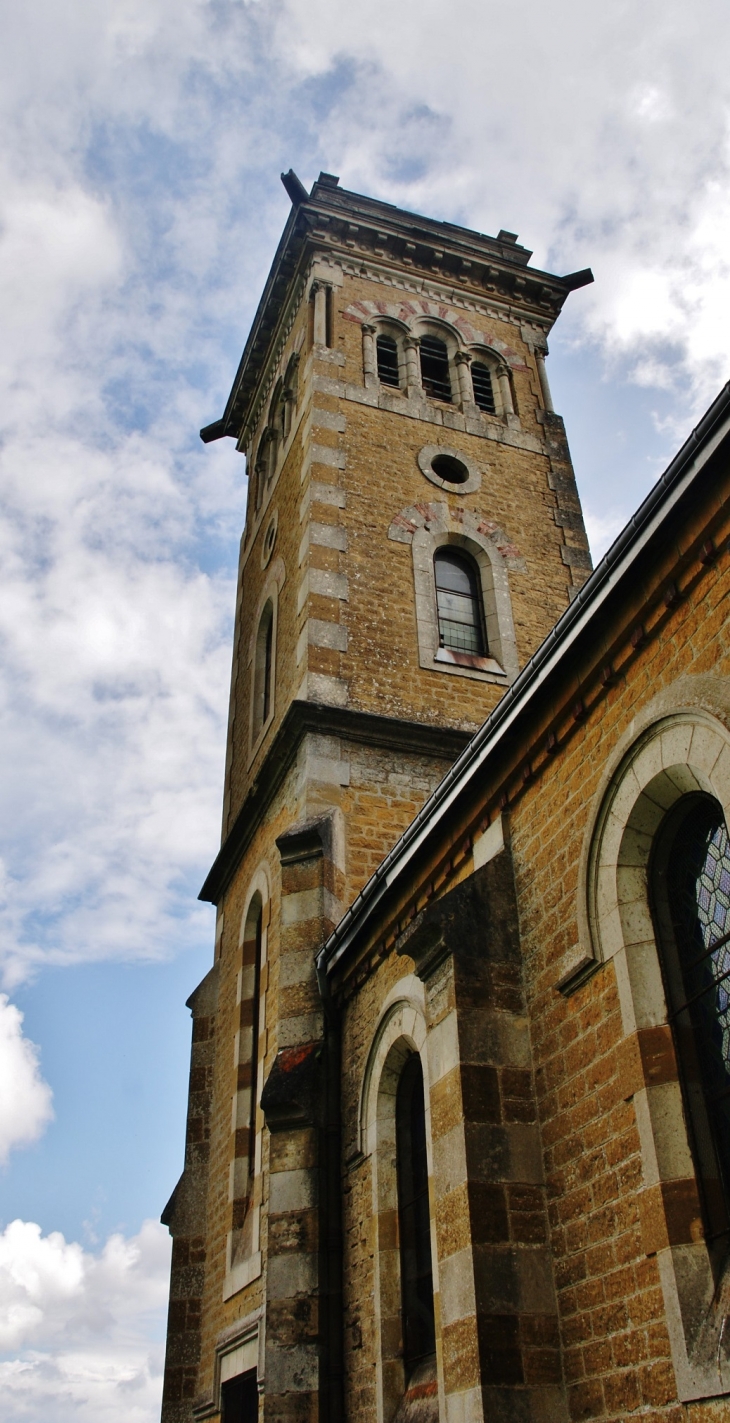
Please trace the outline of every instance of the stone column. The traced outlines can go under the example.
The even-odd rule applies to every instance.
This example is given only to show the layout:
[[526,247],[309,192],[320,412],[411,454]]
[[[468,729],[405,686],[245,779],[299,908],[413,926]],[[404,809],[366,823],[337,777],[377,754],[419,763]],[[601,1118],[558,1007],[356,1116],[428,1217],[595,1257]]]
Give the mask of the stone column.
[[535,353],[538,375],[542,394],[544,409],[549,413],[554,413],[554,407],[549,384],[545,362],[545,356],[549,353],[537,350]]
[[472,358],[470,354],[464,351],[458,351],[455,356],[459,385],[460,401],[463,408],[471,407],[475,404],[470,369]]
[[362,329],[362,336],[364,383],[366,387],[378,384],[376,339],[376,326],[363,322]]
[[511,385],[508,373],[502,366],[498,372],[498,376],[502,406],[505,417],[514,416],[514,407],[512,397]]
[[313,281],[311,289],[314,299],[314,314],[313,337],[314,345],[327,346],[327,299],[328,285],[320,281]]
[[417,917],[397,942],[397,952],[411,957],[426,988],[429,1078],[433,1157],[433,1207],[438,1254],[442,1365],[447,1423],[457,1419],[530,1419],[537,1423],[559,1423],[568,1417],[562,1381],[557,1309],[547,1231],[540,1135],[536,1112],[528,1026],[523,995],[517,909],[510,853],[505,847],[494,858]]
[[342,1417],[342,1360],[341,1211],[339,1199],[338,1042],[337,1024],[327,1014],[317,984],[314,957],[340,916],[343,881],[341,816],[337,812],[296,825],[278,838],[282,877],[278,1052],[260,1099],[270,1137],[264,1419],[300,1423],[339,1423]]
[[422,394],[421,376],[419,354],[419,339],[410,335],[405,340],[407,392],[409,396]]

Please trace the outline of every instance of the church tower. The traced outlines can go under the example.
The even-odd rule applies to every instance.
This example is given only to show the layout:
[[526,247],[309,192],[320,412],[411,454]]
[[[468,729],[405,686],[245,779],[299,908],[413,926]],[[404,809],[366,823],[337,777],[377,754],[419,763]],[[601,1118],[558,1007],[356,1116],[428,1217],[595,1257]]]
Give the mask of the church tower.
[[292,205],[223,416],[200,433],[204,441],[232,437],[247,461],[248,507],[240,551],[221,847],[200,896],[218,906],[214,966],[192,996],[193,1038],[185,1169],[162,1218],[174,1235],[163,1423],[210,1419],[338,1420],[344,1416],[342,1314],[337,1030],[314,965],[315,954],[484,719],[552,628],[590,571],[590,556],[562,421],[553,411],[545,368],[548,334],[569,292],[593,280],[588,270],[560,278],[529,267],[530,253],[506,230],[492,238],[342,190],[335,176],[322,173],[309,195],[291,171],[283,180]]

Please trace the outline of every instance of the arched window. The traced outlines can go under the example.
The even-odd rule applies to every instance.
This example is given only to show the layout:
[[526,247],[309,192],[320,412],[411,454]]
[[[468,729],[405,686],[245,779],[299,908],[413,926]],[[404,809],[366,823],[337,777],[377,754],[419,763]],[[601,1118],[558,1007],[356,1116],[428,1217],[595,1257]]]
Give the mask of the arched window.
[[427,394],[442,401],[450,402],[452,398],[448,354],[446,344],[438,338],[429,335],[421,337],[419,342],[422,385]]
[[243,1105],[244,1121],[238,1124],[247,1134],[247,1140],[242,1140],[242,1153],[248,1157],[250,1175],[252,1173],[255,1132],[257,1058],[259,1035],[259,1011],[263,910],[261,894],[257,892],[253,898],[246,917],[242,947],[240,1036],[237,1090],[248,1094],[248,1102]]
[[235,1269],[253,1250],[254,1220],[251,1212],[256,1140],[256,1114],[258,1091],[259,1012],[263,923],[263,905],[261,893],[257,891],[253,896],[246,915],[241,947],[240,990],[234,1056],[236,1074],[233,1107],[233,1168],[231,1178],[232,1195],[229,1269]]
[[437,550],[434,556],[434,566],[438,619],[439,643],[441,647],[478,656],[488,656],[487,640],[485,635],[479,575],[475,564],[468,554],[447,547]]
[[702,1202],[708,1242],[726,1240],[730,1231],[730,845],[723,811],[718,801],[706,794],[684,796],[667,817],[658,839],[650,875],[666,991]]
[[377,336],[376,347],[378,376],[381,383],[390,386],[398,388],[400,384],[398,353],[397,343],[393,337],[386,335]]
[[412,1053],[408,1058],[399,1078],[396,1099],[396,1150],[401,1279],[403,1350],[407,1383],[418,1364],[435,1353],[435,1332],[428,1187],[428,1176],[423,1073],[419,1053]]
[[268,721],[271,710],[273,671],[273,635],[274,613],[273,603],[270,598],[265,606],[260,619],[255,648],[253,696],[254,700],[253,717],[253,726],[254,738]]
[[493,386],[492,372],[486,364],[473,361],[471,369],[475,404],[483,411],[490,414],[495,414],[496,410]]

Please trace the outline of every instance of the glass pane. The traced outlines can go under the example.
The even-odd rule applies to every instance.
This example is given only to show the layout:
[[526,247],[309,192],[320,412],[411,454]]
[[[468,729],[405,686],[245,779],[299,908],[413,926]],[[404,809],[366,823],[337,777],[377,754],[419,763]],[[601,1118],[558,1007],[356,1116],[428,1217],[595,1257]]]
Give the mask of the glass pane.
[[438,589],[451,590],[469,596],[473,596],[474,589],[473,585],[474,581],[470,570],[463,560],[456,555],[437,553],[435,557],[436,581]]

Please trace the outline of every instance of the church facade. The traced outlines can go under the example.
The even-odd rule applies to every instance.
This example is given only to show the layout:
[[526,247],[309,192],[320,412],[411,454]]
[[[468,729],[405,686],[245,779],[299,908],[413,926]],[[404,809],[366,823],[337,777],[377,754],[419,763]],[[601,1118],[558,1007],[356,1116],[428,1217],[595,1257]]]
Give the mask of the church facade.
[[285,1421],[289,1423],[560,1423],[587,1418],[716,1423],[730,1416],[730,793],[730,621],[727,613],[730,470],[730,389],[724,391],[593,574],[563,423],[552,407],[545,366],[548,335],[568,294],[592,279],[588,270],[560,278],[534,269],[512,232],[490,238],[347,192],[323,173],[309,195],[291,172],[284,180],[293,204],[223,416],[202,439],[233,437],[246,458],[250,484],[239,571],[221,848],[201,894],[218,907],[213,968],[192,995],[193,1038],[184,1172],[162,1217],[174,1237],[162,1423]]

